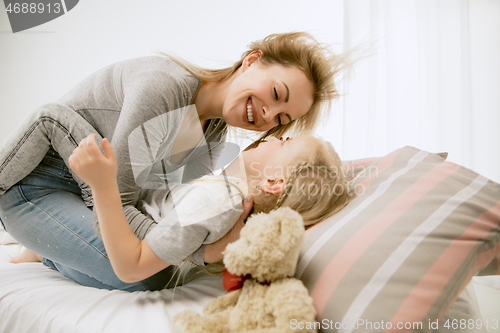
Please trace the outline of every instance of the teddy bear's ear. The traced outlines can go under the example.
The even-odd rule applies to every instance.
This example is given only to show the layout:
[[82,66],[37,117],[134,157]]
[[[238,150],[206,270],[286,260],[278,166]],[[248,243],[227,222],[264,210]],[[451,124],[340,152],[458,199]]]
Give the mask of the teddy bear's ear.
[[[287,207],[283,207],[271,212],[266,216],[265,222],[267,226],[265,233],[271,236],[271,241],[266,244],[261,244],[261,248],[267,248],[263,257],[260,263],[259,275],[251,275],[261,282],[268,281],[273,281],[280,278],[294,275],[300,251],[304,236],[304,229],[303,220],[299,213]],[[264,235],[261,239],[265,239]]]
[[286,256],[292,258],[297,261],[304,235],[304,229],[303,220],[299,213],[287,207],[283,207],[271,212],[275,220],[279,225],[280,231],[279,235],[280,239],[279,238],[280,243],[279,250],[283,251]]

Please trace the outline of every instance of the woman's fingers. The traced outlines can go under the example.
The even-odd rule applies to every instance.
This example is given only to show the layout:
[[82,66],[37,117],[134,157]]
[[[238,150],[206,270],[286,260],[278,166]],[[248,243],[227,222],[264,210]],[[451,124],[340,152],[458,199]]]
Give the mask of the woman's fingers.
[[230,238],[228,239],[228,243],[231,243],[239,239],[241,230],[245,225],[246,220],[252,208],[253,204],[253,198],[249,193],[246,198],[242,201],[244,210],[239,219],[238,219],[233,227],[230,232],[231,234]]
[[244,210],[241,216],[240,215],[240,220],[245,221],[249,214],[253,206],[253,198],[249,193],[242,202]]

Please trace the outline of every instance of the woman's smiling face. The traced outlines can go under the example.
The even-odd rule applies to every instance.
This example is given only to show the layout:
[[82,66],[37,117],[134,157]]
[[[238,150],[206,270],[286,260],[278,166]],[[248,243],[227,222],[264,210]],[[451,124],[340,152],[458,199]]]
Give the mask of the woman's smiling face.
[[255,131],[266,131],[280,124],[286,124],[306,114],[312,105],[313,101],[313,85],[302,70],[295,66],[287,67],[279,64],[265,65],[259,59],[260,53],[253,52],[243,60],[242,66],[238,70],[239,74],[233,81],[228,89],[222,112],[223,117],[229,125]]

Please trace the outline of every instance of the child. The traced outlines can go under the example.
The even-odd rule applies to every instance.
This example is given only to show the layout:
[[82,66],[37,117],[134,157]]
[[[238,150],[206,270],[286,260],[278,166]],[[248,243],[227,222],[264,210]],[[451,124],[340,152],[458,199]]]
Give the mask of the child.
[[[282,206],[288,206],[297,211],[303,216],[305,225],[309,226],[322,220],[344,207],[354,197],[348,188],[339,157],[327,142],[311,136],[303,136],[284,141],[272,138],[245,152],[225,169],[223,176],[209,176],[188,184],[181,184],[166,190],[152,190],[143,195],[139,206],[159,223],[142,241],[131,230],[123,211],[116,179],[117,164],[113,149],[107,139],[102,140],[103,156],[96,141],[96,137],[92,134],[82,141],[69,158],[69,163],[74,172],[92,188],[93,197],[100,223],[101,232],[105,247],[115,273],[122,281],[130,283],[143,280],[173,264],[178,265],[203,243],[216,241],[229,231],[242,212],[241,200],[236,200],[237,204],[232,204],[231,199],[238,195],[251,194],[254,198],[254,212],[266,212]],[[223,258],[212,258],[213,263]]]
[[[248,194],[254,196],[254,212],[266,212],[281,206],[289,206],[302,214],[306,225],[311,225],[324,219],[345,205],[350,199],[340,160],[330,144],[319,139],[305,136],[285,142],[272,138],[245,152],[226,169],[223,176],[209,176],[189,184],[172,184],[169,180],[168,189],[142,190],[137,206],[145,214],[157,221],[152,228],[148,228],[146,242],[137,242],[143,238],[134,229],[136,237],[130,237],[131,227],[125,228],[129,238],[135,240],[132,244],[144,246],[144,258],[153,257],[155,266],[146,264],[151,270],[144,270],[144,276],[170,264],[177,265],[188,257],[190,261],[197,263],[220,261],[226,244],[238,237],[238,232],[232,233],[228,232],[242,214],[243,208],[240,198]],[[31,135],[23,145],[35,149],[37,154],[23,155],[22,166],[33,160],[35,167],[39,162],[33,155],[43,156],[50,145],[57,151],[66,164],[70,164],[69,160],[74,142],[88,124],[75,113],[62,107],[57,116],[60,124],[64,114],[65,126],[54,126],[54,131],[47,126],[41,127],[48,132],[39,134],[44,140],[34,140],[39,137]],[[97,197],[105,195],[106,200],[113,201],[110,205],[105,201],[101,206],[107,210],[120,211],[111,215],[118,219],[124,215],[122,205],[113,200],[117,195],[111,190],[116,188],[116,176],[100,164],[78,168],[78,160],[73,159],[76,173],[71,172],[83,191],[91,192],[85,181],[88,177],[100,193]],[[12,262],[40,261],[40,257],[27,249],[24,253],[15,258]],[[42,253],[48,265],[60,269],[56,264],[58,253]],[[81,141],[81,148],[97,148],[94,135],[94,140],[87,138]],[[85,151],[78,148],[73,156],[88,157],[79,153]],[[120,240],[122,229],[118,229],[112,231]],[[77,265],[78,272],[70,271],[66,275],[72,277],[80,271]],[[211,251],[204,251],[204,244],[210,244]],[[234,229],[239,231],[243,222],[239,221]],[[37,123],[40,117],[35,115],[35,119],[27,124]],[[51,247],[44,246],[43,250],[58,251]],[[104,140],[109,152],[111,148],[108,141]],[[100,152],[93,157],[104,158]],[[4,171],[1,176],[13,176]],[[111,186],[99,186],[113,181]],[[70,244],[66,251],[73,253]],[[108,283],[108,290],[116,287]],[[132,271],[143,271],[139,266]],[[90,202],[97,198],[89,195]],[[64,138],[74,138],[73,143]],[[92,270],[90,266],[85,268],[86,272]],[[43,243],[53,241],[58,241],[51,238]],[[97,282],[91,285],[101,287]],[[69,132],[61,132],[62,127]],[[103,180],[92,181],[96,177]],[[21,221],[11,221],[11,225]],[[9,179],[12,184],[17,180]],[[30,172],[27,168],[21,172]],[[25,160],[29,155],[30,161]]]

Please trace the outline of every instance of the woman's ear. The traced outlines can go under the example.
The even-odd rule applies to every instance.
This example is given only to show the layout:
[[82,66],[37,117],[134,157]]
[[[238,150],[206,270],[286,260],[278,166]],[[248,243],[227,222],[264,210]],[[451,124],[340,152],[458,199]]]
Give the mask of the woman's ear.
[[261,50],[256,50],[258,51],[252,51],[248,56],[247,55],[243,61],[241,68],[243,72],[262,57],[263,53]]
[[284,178],[277,178],[273,179],[267,179],[263,181],[260,185],[260,189],[266,193],[269,194],[280,194],[283,190],[286,184],[286,182]]

